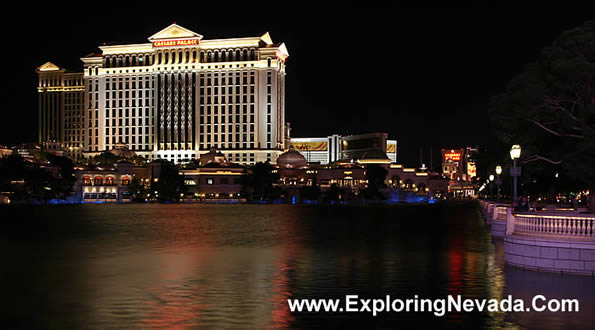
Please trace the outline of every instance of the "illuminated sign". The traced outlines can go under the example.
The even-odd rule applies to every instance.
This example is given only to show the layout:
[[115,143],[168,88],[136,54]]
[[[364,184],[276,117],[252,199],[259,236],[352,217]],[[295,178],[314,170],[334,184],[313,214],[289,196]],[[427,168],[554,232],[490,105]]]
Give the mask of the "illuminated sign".
[[189,46],[198,45],[198,39],[179,39],[175,40],[166,40],[154,41],[153,43],[153,47],[166,47],[185,46]]
[[461,159],[461,153],[459,152],[445,152],[443,155],[444,160],[460,161]]
[[387,144],[387,153],[395,153],[396,151],[396,144]]
[[294,148],[300,151],[327,151],[328,149],[328,142],[291,142],[294,147]]
[[476,166],[474,162],[471,162],[467,163],[467,169],[468,181],[477,175],[476,170]]

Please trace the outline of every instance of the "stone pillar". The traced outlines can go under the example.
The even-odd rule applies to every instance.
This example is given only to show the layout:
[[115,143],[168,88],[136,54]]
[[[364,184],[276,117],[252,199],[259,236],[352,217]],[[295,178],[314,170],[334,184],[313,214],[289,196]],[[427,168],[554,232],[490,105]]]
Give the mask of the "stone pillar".
[[512,234],[514,231],[515,222],[515,218],[513,214],[512,213],[512,207],[508,207],[510,208],[507,208],[506,225],[506,230],[505,235],[507,236],[512,235]]

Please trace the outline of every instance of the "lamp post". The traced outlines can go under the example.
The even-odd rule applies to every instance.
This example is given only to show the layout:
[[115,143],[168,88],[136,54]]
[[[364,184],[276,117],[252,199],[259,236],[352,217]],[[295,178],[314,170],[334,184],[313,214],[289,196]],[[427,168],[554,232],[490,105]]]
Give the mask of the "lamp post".
[[501,176],[502,171],[502,167],[499,165],[497,165],[495,170],[497,175],[496,178],[495,182],[497,187],[497,201],[499,204],[500,200],[500,195],[501,179],[500,174]]
[[512,160],[513,160],[513,166],[510,170],[510,174],[513,178],[513,205],[516,205],[518,201],[517,186],[517,178],[520,177],[521,173],[521,167],[517,167],[517,161],[520,157],[521,153],[521,149],[520,145],[513,145],[510,151],[510,155]]
[[490,200],[493,200],[493,188],[494,182],[493,184],[494,179],[494,175],[492,174],[490,174],[489,177],[489,182],[490,196]]

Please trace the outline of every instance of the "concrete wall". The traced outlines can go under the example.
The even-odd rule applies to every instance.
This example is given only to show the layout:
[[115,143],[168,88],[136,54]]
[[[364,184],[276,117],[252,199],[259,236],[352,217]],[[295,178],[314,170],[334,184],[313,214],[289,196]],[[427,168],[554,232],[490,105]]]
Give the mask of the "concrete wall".
[[577,241],[560,239],[542,238],[524,237],[517,235],[506,235],[504,238],[504,246],[505,262],[510,265],[528,269],[561,273],[568,273],[581,274],[595,276],[595,242]]

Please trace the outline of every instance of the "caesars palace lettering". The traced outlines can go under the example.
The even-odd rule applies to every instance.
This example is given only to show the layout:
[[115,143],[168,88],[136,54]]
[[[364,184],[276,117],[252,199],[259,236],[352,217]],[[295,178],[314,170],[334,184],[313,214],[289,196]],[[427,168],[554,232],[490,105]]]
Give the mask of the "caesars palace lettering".
[[175,40],[155,41],[153,43],[153,47],[157,47],[178,46],[185,46],[198,45],[198,39],[185,39],[181,40]]

